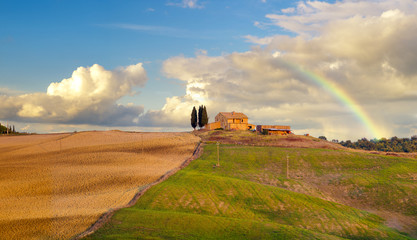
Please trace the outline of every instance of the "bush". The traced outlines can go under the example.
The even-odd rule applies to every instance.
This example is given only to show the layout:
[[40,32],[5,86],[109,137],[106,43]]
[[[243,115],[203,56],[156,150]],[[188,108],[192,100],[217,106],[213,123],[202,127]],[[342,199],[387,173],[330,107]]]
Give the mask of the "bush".
[[328,141],[326,140],[328,139],[324,136],[319,136],[319,139],[324,140]]
[[268,135],[269,133],[268,129],[263,129],[262,131],[262,135]]
[[220,127],[221,128],[217,128],[213,130],[224,130],[224,129]]

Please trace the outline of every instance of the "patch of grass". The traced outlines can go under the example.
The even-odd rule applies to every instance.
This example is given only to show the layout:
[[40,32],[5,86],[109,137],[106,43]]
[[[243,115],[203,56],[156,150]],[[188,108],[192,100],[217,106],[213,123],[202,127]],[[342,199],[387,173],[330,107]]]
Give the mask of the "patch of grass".
[[[398,203],[398,212],[410,214],[415,207],[412,202],[416,184],[402,176],[415,170],[416,164],[413,160],[340,151],[317,149],[306,149],[238,146],[234,145],[222,145],[220,153],[220,167],[213,167],[217,161],[216,144],[205,145],[203,156],[164,182],[151,188],[133,207],[116,212],[111,221],[86,239],[271,239],[411,239],[410,237],[384,225],[384,219],[374,214],[341,204],[323,199],[327,196],[335,198],[341,193],[340,198],[350,197],[359,202],[367,200],[370,206],[381,208],[391,208]],[[290,180],[286,178],[286,159],[288,155],[290,164]],[[389,196],[382,195],[396,185]],[[374,184],[378,184],[379,189],[375,190]],[[405,199],[409,199],[407,204],[402,203]],[[400,198],[395,202],[394,197]]]

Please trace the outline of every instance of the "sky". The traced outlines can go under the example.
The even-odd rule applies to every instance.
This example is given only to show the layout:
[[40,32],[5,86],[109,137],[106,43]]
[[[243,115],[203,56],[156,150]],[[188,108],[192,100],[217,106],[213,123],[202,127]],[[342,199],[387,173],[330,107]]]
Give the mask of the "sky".
[[341,140],[369,138],[411,137],[417,133],[417,0],[383,0],[361,1],[354,0],[324,1],[246,0],[157,0],[151,1],[117,0],[48,0],[38,1],[0,0],[0,124],[15,124],[17,131],[44,133],[73,131],[117,129],[131,131],[191,131],[190,116],[193,106],[206,105],[210,122],[218,112],[235,111],[245,113],[252,124],[290,125],[295,134],[307,134]]

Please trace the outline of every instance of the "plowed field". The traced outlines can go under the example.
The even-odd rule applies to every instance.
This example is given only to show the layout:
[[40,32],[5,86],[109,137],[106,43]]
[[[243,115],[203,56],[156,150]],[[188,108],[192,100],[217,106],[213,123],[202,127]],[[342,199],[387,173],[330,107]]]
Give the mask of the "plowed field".
[[126,205],[141,188],[156,180],[170,170],[179,166],[185,160],[191,156],[199,138],[187,133],[132,133],[116,131],[105,132],[84,132],[78,133],[17,136],[0,136],[0,234],[3,239],[68,239],[83,231],[96,221],[99,216],[111,209]]

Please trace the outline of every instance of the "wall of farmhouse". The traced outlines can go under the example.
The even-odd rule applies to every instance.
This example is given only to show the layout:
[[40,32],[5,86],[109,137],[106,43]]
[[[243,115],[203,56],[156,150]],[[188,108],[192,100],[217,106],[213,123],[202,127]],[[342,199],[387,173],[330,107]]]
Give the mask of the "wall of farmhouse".
[[220,113],[216,115],[215,120],[217,122],[219,122],[221,126],[220,127],[224,129],[229,129],[227,128],[228,126],[228,122],[226,118],[222,115]]
[[214,122],[212,123],[207,123],[209,124],[205,125],[205,129],[210,130],[214,130],[218,128],[221,128],[221,123],[219,122]]
[[248,128],[248,124],[246,123],[247,124],[243,123],[229,123],[229,128],[227,129],[231,130],[229,129],[240,130],[247,130]]

